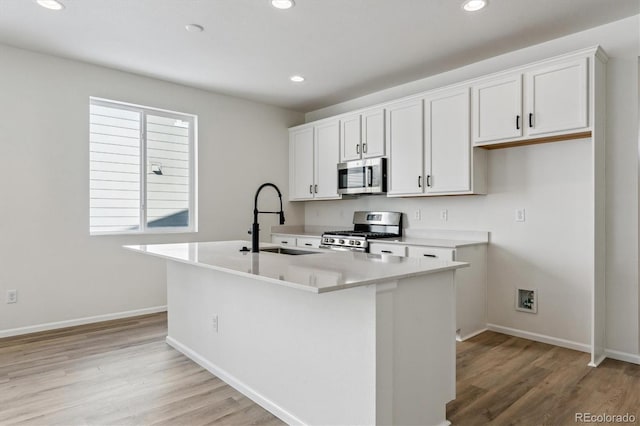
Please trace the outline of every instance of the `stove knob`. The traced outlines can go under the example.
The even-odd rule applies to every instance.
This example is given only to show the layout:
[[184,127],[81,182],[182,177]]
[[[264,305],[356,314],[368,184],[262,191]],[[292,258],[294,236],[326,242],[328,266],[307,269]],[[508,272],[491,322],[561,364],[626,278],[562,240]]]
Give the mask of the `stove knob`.
[[350,240],[349,243],[350,245],[354,245],[357,243],[353,240]]
[[337,242],[340,244],[344,244],[345,242],[345,240],[341,239]]
[[327,240],[329,241],[327,242],[331,243],[335,243],[335,239],[331,238]]
[[356,240],[355,245],[361,245],[361,241],[357,241]]

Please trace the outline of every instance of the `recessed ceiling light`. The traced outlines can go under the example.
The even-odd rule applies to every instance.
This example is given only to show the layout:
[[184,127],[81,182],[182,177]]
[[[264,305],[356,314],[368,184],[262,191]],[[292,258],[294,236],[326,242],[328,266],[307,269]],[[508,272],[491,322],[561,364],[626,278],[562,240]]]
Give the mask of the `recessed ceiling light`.
[[186,26],[185,24],[185,28],[188,32],[192,32],[195,33],[204,31],[204,27],[200,25],[196,24],[187,24]]
[[295,5],[294,0],[271,0],[271,5],[276,8],[279,9],[287,9],[291,8]]
[[60,2],[56,0],[37,0],[37,3],[41,6],[48,9],[58,11],[64,9],[64,5]]
[[474,12],[474,11],[478,11],[484,8],[487,4],[487,0],[467,0],[463,3],[462,7],[465,11]]
[[290,77],[290,80],[295,83],[300,83],[305,81],[305,79],[303,76],[299,75],[294,75]]

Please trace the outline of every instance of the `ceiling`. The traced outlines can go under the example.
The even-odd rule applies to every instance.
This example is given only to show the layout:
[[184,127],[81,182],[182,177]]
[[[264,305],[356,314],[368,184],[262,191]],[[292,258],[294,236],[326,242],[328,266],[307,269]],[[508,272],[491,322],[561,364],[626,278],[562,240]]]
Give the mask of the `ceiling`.
[[[461,10],[462,0],[296,0],[296,6],[288,10],[277,10],[266,0],[61,0],[66,7],[60,13],[44,9],[31,0],[0,0],[0,43],[88,62],[305,112],[472,63],[493,56],[640,13],[640,0],[489,0],[489,6],[480,12],[471,13]],[[203,25],[205,32],[189,34],[183,26],[191,23]],[[305,83],[293,84],[288,80],[295,73],[306,77]]]

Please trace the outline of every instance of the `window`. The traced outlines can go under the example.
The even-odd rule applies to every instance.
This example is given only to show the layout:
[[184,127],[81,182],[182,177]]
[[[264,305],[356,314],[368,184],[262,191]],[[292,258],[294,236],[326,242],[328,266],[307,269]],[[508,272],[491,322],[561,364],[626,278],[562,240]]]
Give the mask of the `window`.
[[90,234],[117,233],[181,232],[195,231],[195,137],[197,120],[195,116],[95,98],[90,98]]

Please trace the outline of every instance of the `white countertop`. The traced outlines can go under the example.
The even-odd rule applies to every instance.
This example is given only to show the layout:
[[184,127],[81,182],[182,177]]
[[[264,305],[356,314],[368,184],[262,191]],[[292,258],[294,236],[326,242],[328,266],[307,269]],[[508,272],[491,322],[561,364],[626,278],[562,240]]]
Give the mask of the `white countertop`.
[[[340,290],[365,285],[382,283],[410,277],[466,267],[469,263],[422,258],[412,258],[352,252],[341,252],[319,249],[314,254],[302,255],[288,255],[265,252],[255,253],[239,251],[244,246],[250,248],[251,243],[247,241],[219,241],[213,242],[143,245],[131,245],[123,247],[134,251],[175,261],[249,277],[268,282],[318,293]],[[279,247],[272,244],[261,244],[261,247]]]

